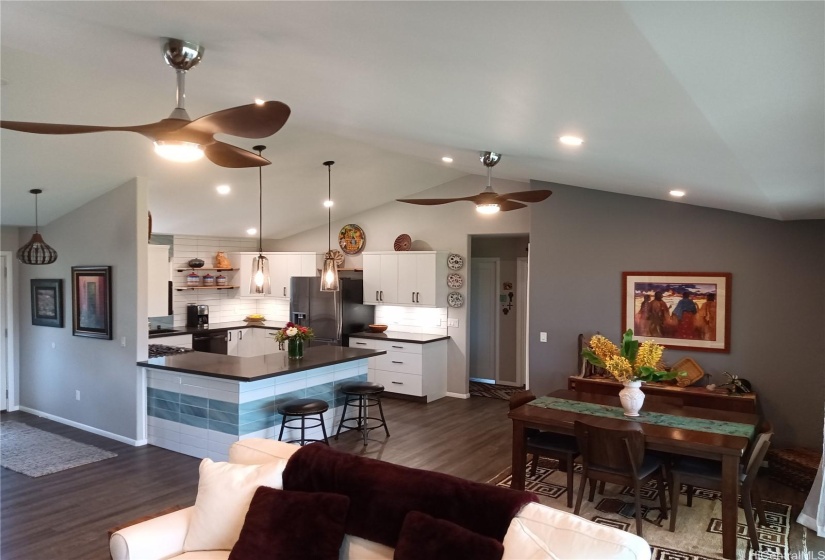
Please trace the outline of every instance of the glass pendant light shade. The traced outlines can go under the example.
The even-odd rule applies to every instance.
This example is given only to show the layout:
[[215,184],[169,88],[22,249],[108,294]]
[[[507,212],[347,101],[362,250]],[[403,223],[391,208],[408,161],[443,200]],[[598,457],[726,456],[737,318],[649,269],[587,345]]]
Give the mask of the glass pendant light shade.
[[259,256],[255,257],[252,262],[252,267],[249,292],[253,294],[267,295],[271,295],[271,280],[269,268],[269,262],[267,258],[260,253]]
[[330,291],[335,292],[340,290],[339,278],[335,256],[331,249],[331,210],[332,206],[331,187],[331,166],[336,162],[332,161],[327,161],[322,164],[328,167],[328,193],[327,202],[324,203],[328,210],[328,251],[325,256],[320,285],[320,291]]
[[38,220],[37,197],[43,191],[40,189],[33,189],[28,192],[35,195],[35,205],[36,229],[30,241],[20,248],[17,252],[17,257],[20,262],[24,264],[35,265],[44,265],[54,263],[57,259],[57,252],[44,241],[38,230]]

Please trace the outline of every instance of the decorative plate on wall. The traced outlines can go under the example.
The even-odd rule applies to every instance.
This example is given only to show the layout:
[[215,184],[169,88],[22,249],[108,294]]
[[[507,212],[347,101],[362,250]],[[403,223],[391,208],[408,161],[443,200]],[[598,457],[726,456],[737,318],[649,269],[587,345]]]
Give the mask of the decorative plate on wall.
[[452,289],[460,289],[463,285],[463,278],[460,274],[456,273],[450,273],[447,277],[447,286]]
[[394,251],[410,251],[412,243],[411,237],[407,234],[401,234],[395,239],[394,244]]
[[344,255],[341,251],[337,250],[331,250],[333,251],[328,251],[324,253],[324,258],[328,258],[331,256],[334,260],[336,266],[340,268],[344,263],[344,259],[345,259]]
[[459,308],[463,306],[463,295],[458,292],[452,292],[448,294],[448,305],[453,308]]
[[344,253],[350,255],[354,255],[360,252],[364,249],[366,240],[365,234],[362,228],[355,224],[348,224],[341,228],[338,237],[339,246]]
[[450,254],[448,257],[448,261],[447,263],[449,268],[453,270],[460,270],[464,265],[464,261],[463,257],[457,254]]

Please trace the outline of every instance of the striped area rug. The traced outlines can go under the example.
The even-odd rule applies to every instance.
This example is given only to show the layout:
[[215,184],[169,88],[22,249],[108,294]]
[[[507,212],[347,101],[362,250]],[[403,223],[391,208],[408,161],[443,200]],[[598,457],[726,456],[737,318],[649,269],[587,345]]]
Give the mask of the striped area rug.
[[509,400],[512,394],[523,390],[523,388],[470,381],[469,384],[470,396],[478,396],[505,400]]

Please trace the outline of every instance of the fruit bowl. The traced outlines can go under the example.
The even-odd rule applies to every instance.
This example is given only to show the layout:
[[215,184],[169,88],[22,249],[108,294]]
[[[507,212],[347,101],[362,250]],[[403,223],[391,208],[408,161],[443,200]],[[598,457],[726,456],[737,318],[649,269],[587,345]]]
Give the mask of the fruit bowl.
[[388,329],[388,325],[378,324],[371,324],[367,326],[369,327],[370,332],[377,333],[381,333],[387,330]]
[[260,314],[251,314],[246,317],[245,317],[244,321],[249,322],[261,322],[265,321],[265,316]]

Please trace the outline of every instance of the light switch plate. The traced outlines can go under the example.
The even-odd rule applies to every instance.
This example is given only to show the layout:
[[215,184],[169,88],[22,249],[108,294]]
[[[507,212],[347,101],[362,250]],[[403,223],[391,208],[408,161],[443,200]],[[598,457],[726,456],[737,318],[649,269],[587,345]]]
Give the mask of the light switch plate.
[[448,319],[447,322],[447,326],[450,327],[458,327],[459,325],[459,320],[457,319]]
[[540,332],[540,342],[546,343],[548,340],[547,333],[545,332]]

